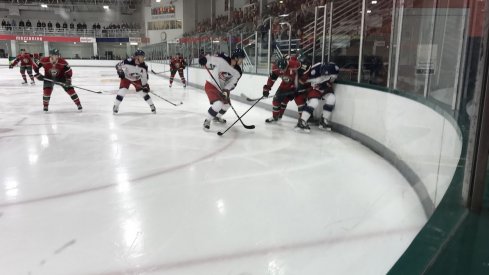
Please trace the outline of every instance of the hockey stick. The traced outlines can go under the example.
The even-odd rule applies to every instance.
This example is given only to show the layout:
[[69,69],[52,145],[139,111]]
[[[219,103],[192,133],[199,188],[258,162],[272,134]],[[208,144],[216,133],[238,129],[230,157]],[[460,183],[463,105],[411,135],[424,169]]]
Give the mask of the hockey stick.
[[166,99],[151,91],[150,92],[150,93],[169,103],[174,106],[178,106],[183,104],[183,102],[178,103],[176,104]]
[[260,101],[262,101],[260,100],[264,98],[263,97],[259,99],[250,107],[250,108],[241,115],[241,117],[237,117],[239,118],[227,128],[224,132],[220,132],[220,130],[217,134],[220,136],[221,136],[225,133],[232,127],[236,124],[239,119],[240,121],[242,117],[250,110]]
[[[238,118],[238,119],[242,124],[244,128],[249,129],[254,129],[255,127],[255,125],[247,125],[243,122],[238,114],[230,102],[229,103],[229,104],[231,108],[234,112]],[[206,65],[204,65],[205,68],[211,77],[219,88],[219,89],[222,95],[222,90],[219,84],[212,74],[211,73]]]
[[[68,85],[68,87],[72,87],[75,88],[83,90],[94,93],[101,94],[103,93],[100,91],[95,91],[88,89],[73,85]],[[65,87],[67,87],[64,83],[55,81],[51,79],[47,78],[43,78],[43,81],[47,81],[55,84],[58,85]]]
[[157,72],[156,72],[152,69],[151,68],[151,72],[158,75],[161,74],[168,72],[169,71]]
[[274,96],[263,97],[257,98],[251,98],[247,96],[243,93],[241,93],[241,97],[243,97],[248,101],[252,102],[265,98],[270,98]]
[[[248,101],[252,101],[250,102],[256,101],[262,99],[272,98],[276,95],[270,95],[266,97],[252,98],[251,98],[247,96],[243,93],[241,93],[241,97],[243,97]],[[296,91],[294,91],[290,92],[280,93],[281,96],[287,96],[292,95],[296,93]]]

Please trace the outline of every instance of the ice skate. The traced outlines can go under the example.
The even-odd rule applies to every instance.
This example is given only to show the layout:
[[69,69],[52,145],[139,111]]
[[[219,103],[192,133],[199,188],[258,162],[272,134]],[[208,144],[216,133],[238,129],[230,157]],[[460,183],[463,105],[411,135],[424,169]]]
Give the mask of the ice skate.
[[295,128],[298,131],[302,131],[306,133],[310,133],[310,128],[306,121],[302,120],[304,119],[299,119],[298,123]]
[[35,85],[35,81],[33,80],[31,80],[30,84],[33,85]]
[[83,107],[82,107],[81,103],[80,105],[77,105],[77,108],[79,112],[82,112]]
[[327,131],[331,131],[332,129],[331,125],[326,121],[328,120],[323,119],[322,117],[320,121],[318,128],[319,126],[319,129]]
[[28,83],[27,81],[24,81],[20,84],[25,85],[29,84]]
[[113,114],[117,114],[119,109],[119,107],[115,105],[113,107]]
[[267,119],[264,121],[267,123],[273,123],[277,122],[280,118],[278,117],[271,117]]
[[204,130],[208,130],[210,129],[210,125],[211,121],[210,119],[206,118],[203,124],[203,126]]
[[152,113],[156,114],[156,109],[154,104],[152,104],[150,105],[151,111]]
[[214,117],[213,120],[214,122],[224,124],[226,123],[226,120],[220,117]]
[[45,107],[44,105],[43,110],[46,114],[48,111],[48,107],[46,106]]

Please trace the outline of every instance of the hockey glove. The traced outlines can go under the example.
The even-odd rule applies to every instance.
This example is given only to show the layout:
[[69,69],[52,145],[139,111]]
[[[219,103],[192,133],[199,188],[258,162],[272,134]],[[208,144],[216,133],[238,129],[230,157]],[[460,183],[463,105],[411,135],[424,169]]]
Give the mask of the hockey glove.
[[9,69],[12,69],[14,66],[13,65],[9,65]]
[[150,92],[150,88],[148,84],[146,84],[142,86],[142,91],[146,93],[149,93]]
[[36,78],[40,81],[43,81],[44,80],[44,76],[42,74],[38,73],[37,73],[33,76]]
[[205,66],[207,63],[207,58],[205,56],[201,56],[200,58],[199,56],[199,63],[201,66]]
[[64,87],[67,88],[71,87],[71,83],[72,85],[71,80],[72,79],[66,79],[64,83],[63,84]]
[[117,70],[117,71],[119,78],[124,79],[125,78],[125,74],[123,70]]
[[270,87],[268,85],[264,85],[263,88],[263,97],[268,97],[270,93]]
[[228,98],[229,100],[230,91],[228,89],[224,89],[223,88],[222,93],[223,98],[227,100]]

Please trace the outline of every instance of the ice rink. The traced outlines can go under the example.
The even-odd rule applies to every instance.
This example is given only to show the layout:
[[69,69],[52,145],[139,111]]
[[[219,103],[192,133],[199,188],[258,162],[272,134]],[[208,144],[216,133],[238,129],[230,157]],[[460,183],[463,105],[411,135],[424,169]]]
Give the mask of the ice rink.
[[[150,83],[153,92],[175,102],[184,101],[183,105],[175,107],[152,95],[158,114],[152,114],[147,104],[132,89],[122,103],[118,115],[111,114],[119,80],[114,68],[74,68],[73,84],[95,90],[104,90],[104,95],[77,90],[85,110],[79,113],[70,98],[60,87],[55,87],[47,115],[42,110],[42,84],[23,86],[18,67],[12,70],[1,68],[0,97],[0,274],[48,275],[89,274],[262,275],[385,274],[400,256],[426,221],[422,206],[410,185],[392,165],[360,143],[334,132],[323,132],[313,126],[310,135],[293,131],[296,120],[289,117],[274,125],[268,125],[263,121],[271,115],[271,109],[253,108],[244,118],[244,123],[257,125],[255,130],[247,130],[238,123],[221,138],[216,133],[237,119],[231,109],[225,116],[228,122],[225,126],[211,124],[211,132],[203,132],[202,125],[209,104],[203,92],[192,87],[183,88],[177,79],[170,91],[167,78],[150,75]],[[242,114],[250,105],[233,102],[237,112]]]

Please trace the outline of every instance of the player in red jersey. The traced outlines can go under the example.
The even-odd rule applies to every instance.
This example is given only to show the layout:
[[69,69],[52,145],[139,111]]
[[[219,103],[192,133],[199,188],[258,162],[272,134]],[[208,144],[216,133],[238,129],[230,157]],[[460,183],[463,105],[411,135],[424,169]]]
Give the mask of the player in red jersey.
[[187,64],[184,59],[180,54],[181,53],[177,53],[177,55],[171,59],[170,64],[170,74],[171,72],[170,78],[170,82],[169,86],[171,89],[176,72],[178,71],[180,77],[183,85],[186,87],[186,82],[183,71],[187,65]]
[[33,61],[36,65],[37,64],[41,57],[39,53],[34,53],[33,56]]
[[[265,120],[268,123],[276,122],[281,119],[289,101],[294,99],[301,113],[304,105],[304,97],[296,97],[296,88],[298,85],[298,70],[302,64],[295,58],[288,60],[285,58],[279,58],[272,67],[272,70],[266,84],[263,88],[263,96],[268,97],[271,89],[276,80],[280,77],[282,81],[272,101],[273,108],[272,117]],[[301,98],[303,102],[299,102]]]
[[[48,57],[42,57],[37,64],[34,65],[35,75],[36,78],[41,81],[44,80],[43,87],[43,101],[44,111],[47,112],[48,110],[49,103],[54,84],[53,82],[47,81],[44,79],[49,79],[61,83],[63,88],[77,106],[78,110],[82,111],[82,106],[78,96],[74,89],[71,85],[72,71],[66,60],[60,57],[60,52],[56,49],[50,49]],[[39,70],[41,67],[44,68],[44,75],[40,74]]]
[[28,84],[25,72],[27,69],[27,72],[31,80],[31,84],[35,84],[34,78],[32,74],[32,68],[35,64],[33,59],[31,55],[24,50],[26,49],[21,49],[19,54],[14,61],[10,64],[9,68],[11,69],[20,62],[20,72],[24,81],[23,80],[22,84]]

